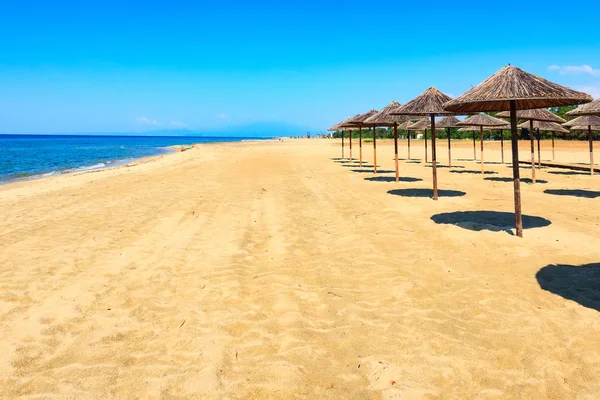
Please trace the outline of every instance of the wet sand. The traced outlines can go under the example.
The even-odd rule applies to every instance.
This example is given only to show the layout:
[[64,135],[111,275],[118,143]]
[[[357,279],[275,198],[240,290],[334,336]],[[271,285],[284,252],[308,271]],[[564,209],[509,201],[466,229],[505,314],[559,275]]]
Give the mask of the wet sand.
[[[513,203],[510,167],[499,163],[499,142],[486,143],[486,174],[481,176],[469,141],[453,142],[454,166],[446,169],[446,141],[438,141],[440,201],[430,200],[431,169],[418,161],[400,161],[402,182],[394,182],[392,142],[378,141],[379,174],[340,159],[339,140],[290,140],[200,145],[188,151],[161,156],[117,168],[0,186],[0,398],[46,399],[217,398],[504,399],[508,398],[591,399],[600,395],[600,176],[548,168],[538,171],[539,185],[523,183],[524,240],[511,235]],[[588,163],[587,142],[557,142],[556,161]],[[412,157],[422,158],[423,141],[413,141]],[[363,143],[364,159],[372,160],[372,143]],[[542,159],[551,159],[549,141],[544,141]],[[521,142],[521,159],[529,158],[527,143]],[[406,142],[401,142],[400,157],[406,158]],[[529,178],[530,170],[524,165],[521,176]],[[352,155],[359,155],[356,140]]]

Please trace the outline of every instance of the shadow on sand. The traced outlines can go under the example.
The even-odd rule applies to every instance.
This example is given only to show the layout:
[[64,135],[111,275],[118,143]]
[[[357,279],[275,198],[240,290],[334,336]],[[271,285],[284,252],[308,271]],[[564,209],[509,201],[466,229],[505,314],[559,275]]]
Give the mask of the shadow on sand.
[[349,164],[351,163],[345,164],[341,164],[342,167],[357,168],[355,167],[368,168],[373,168],[373,165],[370,165],[363,161],[362,166],[360,166],[360,163],[355,163]]
[[[483,179],[485,180],[499,182],[513,182],[513,178],[507,177],[487,177]],[[529,178],[520,178],[520,182],[525,183],[531,184],[533,179]],[[547,180],[537,179],[536,178],[536,183],[545,184],[549,183],[548,182]]]
[[588,172],[570,171],[546,171],[550,174],[563,175],[590,175],[590,173]]
[[[387,193],[398,196],[407,197],[412,197],[433,198],[433,190],[424,188],[414,188],[410,189],[397,189],[388,191]],[[438,197],[458,197],[463,196],[467,193],[460,191],[452,190],[448,190],[438,189]]]
[[[396,180],[395,176],[376,176],[374,177],[368,177],[364,179],[368,181],[379,182],[396,182]],[[413,182],[422,181],[422,179],[418,178],[410,177],[406,177],[400,176],[399,178],[399,182]]]
[[[371,166],[371,169],[362,170],[360,169],[355,169],[351,170],[352,172],[359,173],[369,173],[373,174],[374,173]],[[391,170],[379,170],[378,169],[377,174],[390,173],[395,173],[395,171]]]
[[585,190],[579,189],[574,189],[570,190],[566,189],[548,189],[543,192],[547,194],[565,196],[569,196],[587,198],[595,198],[600,197],[600,191]]
[[[466,174],[478,174],[482,175],[482,173],[481,171],[473,170],[450,170],[449,172],[453,173]],[[483,175],[495,174],[499,174],[497,172],[493,171],[485,171],[484,170]]]
[[[449,224],[458,226],[462,228],[474,231],[488,230],[493,231],[506,231],[512,234],[511,230],[515,225],[515,217],[513,213],[506,212],[486,211],[464,211],[460,212],[454,212],[437,214],[432,216],[431,220],[438,224]],[[523,225],[523,229],[539,228],[550,225],[551,221],[544,218],[535,216],[522,215]]]
[[420,164],[424,161],[421,161],[412,159],[405,162],[408,162],[406,163],[416,164]]
[[[439,169],[456,168],[466,168],[463,166],[449,166],[445,164],[439,165],[441,164],[437,164],[436,167]],[[432,168],[432,166],[429,162],[425,167]]]
[[542,289],[558,295],[566,299],[574,301],[585,307],[600,311],[600,263],[592,263],[577,266],[573,265],[555,264],[548,265],[542,268],[537,272],[536,277],[539,284]]

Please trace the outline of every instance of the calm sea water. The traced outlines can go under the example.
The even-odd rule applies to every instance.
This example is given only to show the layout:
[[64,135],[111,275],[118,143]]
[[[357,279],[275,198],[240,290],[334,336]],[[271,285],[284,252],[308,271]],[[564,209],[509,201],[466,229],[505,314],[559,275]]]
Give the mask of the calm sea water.
[[250,138],[230,137],[192,137],[107,136],[43,135],[0,135],[0,182],[32,178],[75,171],[101,168],[132,160],[132,159],[159,154],[170,151],[165,147],[175,145],[183,145],[196,143],[241,141]]

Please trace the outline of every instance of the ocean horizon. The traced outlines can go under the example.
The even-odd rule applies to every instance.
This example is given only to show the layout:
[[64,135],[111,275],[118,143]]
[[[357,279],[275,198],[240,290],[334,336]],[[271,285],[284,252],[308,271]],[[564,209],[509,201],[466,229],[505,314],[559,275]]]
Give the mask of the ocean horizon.
[[121,164],[145,157],[163,154],[170,152],[169,146],[222,142],[231,142],[268,139],[268,137],[220,136],[150,136],[126,134],[119,135],[87,134],[0,134],[0,147],[2,151],[0,158],[0,183],[4,183],[88,170],[100,169]]

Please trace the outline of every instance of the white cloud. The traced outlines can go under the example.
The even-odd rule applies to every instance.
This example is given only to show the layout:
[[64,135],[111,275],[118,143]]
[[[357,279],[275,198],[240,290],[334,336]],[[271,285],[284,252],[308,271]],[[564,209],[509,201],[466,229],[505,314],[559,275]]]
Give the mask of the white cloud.
[[137,123],[143,125],[148,125],[159,126],[164,125],[156,120],[148,118],[148,117],[143,116],[136,119]]
[[178,127],[187,127],[187,124],[184,123],[176,120],[173,120],[170,122],[171,126]]
[[596,77],[600,77],[600,69],[594,69],[589,65],[585,64],[578,66],[563,66],[551,65],[548,69],[552,71],[559,71],[559,73],[564,75],[569,74],[588,74]]
[[221,119],[227,119],[227,115],[223,113],[219,114],[218,115],[217,113],[216,118]]

